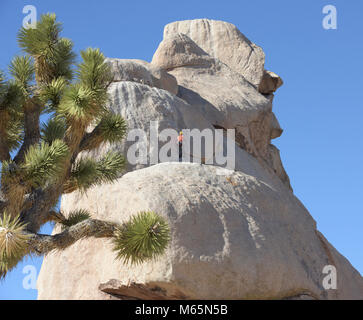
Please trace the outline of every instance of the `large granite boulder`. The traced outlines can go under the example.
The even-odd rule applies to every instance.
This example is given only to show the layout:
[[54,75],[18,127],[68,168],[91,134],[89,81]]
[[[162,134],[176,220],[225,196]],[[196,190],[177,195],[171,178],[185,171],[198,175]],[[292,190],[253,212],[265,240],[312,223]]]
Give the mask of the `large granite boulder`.
[[[293,193],[288,176],[283,167],[279,150],[270,142],[283,132],[272,110],[274,93],[282,84],[281,78],[273,72],[264,70],[264,52],[241,34],[235,26],[225,22],[201,19],[171,23],[165,27],[164,36],[150,63],[139,60],[108,59],[115,77],[109,88],[110,101],[109,108],[126,119],[129,130],[137,129],[149,135],[152,130],[151,125],[157,121],[159,134],[163,129],[210,129],[215,136],[217,129],[235,129],[235,140],[223,137],[222,150],[232,146],[235,161],[234,170],[222,169],[220,164],[213,162],[209,164],[168,162],[154,165],[149,154],[164,147],[165,141],[147,148],[148,153],[144,162],[129,163],[125,175],[114,184],[95,187],[86,194],[74,193],[63,196],[61,208],[65,213],[78,208],[88,209],[96,218],[121,222],[141,210],[155,210],[170,222],[172,240],[164,256],[157,260],[137,266],[124,265],[116,261],[110,241],[103,239],[83,239],[62,252],[49,254],[44,260],[38,281],[39,299],[363,299],[363,279],[344,257],[340,255],[318,231],[314,220]],[[105,145],[89,154],[93,157],[99,157],[113,147],[127,155],[136,141],[126,139],[114,146]],[[338,280],[337,289],[326,290],[323,286],[325,275],[322,270],[328,265],[336,266]],[[199,162],[203,155],[195,154],[193,149],[191,156]]]
[[[344,257],[340,255],[316,229],[316,223],[301,203],[279,179],[274,179],[258,164],[245,164],[245,169],[231,172],[226,176],[216,174],[218,167],[191,163],[164,163],[127,173],[115,184],[95,187],[85,195],[75,193],[62,197],[62,208],[66,211],[76,208],[88,208],[96,218],[121,222],[137,211],[154,210],[169,220],[172,240],[165,255],[158,260],[137,266],[124,265],[115,261],[115,254],[109,241],[102,239],[84,239],[62,252],[49,255],[44,261],[38,283],[39,299],[102,299],[115,298],[130,299],[135,298],[168,299],[280,299],[304,296],[313,299],[363,299],[363,279]],[[337,290],[325,290],[322,284],[325,276],[323,270],[326,265],[335,265],[338,277]],[[258,167],[259,177],[250,174]]]

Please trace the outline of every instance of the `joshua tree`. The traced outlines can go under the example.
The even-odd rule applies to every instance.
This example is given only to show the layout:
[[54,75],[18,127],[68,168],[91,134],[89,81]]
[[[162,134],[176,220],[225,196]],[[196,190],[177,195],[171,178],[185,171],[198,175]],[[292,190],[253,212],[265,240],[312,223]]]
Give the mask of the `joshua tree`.
[[[18,42],[25,55],[15,57],[8,68],[12,79],[6,81],[3,73],[0,73],[0,159],[2,163],[1,174],[0,209],[0,277],[4,277],[23,257],[30,254],[43,255],[53,250],[62,250],[84,237],[100,237],[111,238],[114,244],[115,256],[125,262],[140,263],[163,253],[169,239],[169,229],[166,221],[153,212],[140,212],[128,221],[121,224],[93,219],[86,210],[78,210],[65,214],[56,209],[60,196],[78,190],[85,193],[92,186],[112,182],[119,178],[125,166],[125,159],[119,154],[111,152],[96,160],[87,156],[87,152],[98,148],[104,143],[114,143],[121,140],[126,132],[126,124],[123,118],[110,112],[106,107],[108,100],[107,89],[112,81],[111,71],[102,53],[97,49],[89,48],[81,53],[82,61],[75,66],[76,56],[72,50],[73,44],[69,39],[60,37],[61,25],[53,13],[42,16],[35,29],[21,28],[18,34]],[[52,235],[38,234],[41,226],[48,222],[61,223],[60,233]],[[45,114],[47,121],[41,124],[40,117]]]

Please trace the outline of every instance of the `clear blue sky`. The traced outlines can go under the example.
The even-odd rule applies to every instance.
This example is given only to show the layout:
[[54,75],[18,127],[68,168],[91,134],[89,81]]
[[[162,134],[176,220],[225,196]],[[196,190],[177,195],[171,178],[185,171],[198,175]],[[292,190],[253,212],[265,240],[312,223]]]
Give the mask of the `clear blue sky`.
[[[12,56],[19,53],[16,41],[16,33],[23,20],[22,8],[29,3],[37,7],[38,13],[55,12],[64,25],[64,36],[74,39],[77,52],[87,47],[99,47],[107,57],[141,59],[149,61],[162,38],[164,25],[172,21],[199,18],[223,20],[233,23],[249,38],[264,49],[266,56],[266,68],[280,75],[286,84],[278,90],[274,103],[274,111],[284,130],[283,135],[274,142],[281,151],[283,162],[292,182],[295,193],[308,209],[316,221],[319,229],[338,250],[363,274],[363,210],[362,199],[363,165],[362,130],[363,107],[362,102],[363,0],[314,0],[296,1],[280,0],[192,1],[188,0],[178,1],[79,0],[73,1],[0,0],[0,69],[5,69]],[[41,259],[34,259],[22,264],[0,285],[0,299],[36,299],[36,290],[23,290],[23,265],[34,264],[39,272]],[[329,4],[335,5],[338,12],[338,30],[324,30],[322,26],[322,8]]]

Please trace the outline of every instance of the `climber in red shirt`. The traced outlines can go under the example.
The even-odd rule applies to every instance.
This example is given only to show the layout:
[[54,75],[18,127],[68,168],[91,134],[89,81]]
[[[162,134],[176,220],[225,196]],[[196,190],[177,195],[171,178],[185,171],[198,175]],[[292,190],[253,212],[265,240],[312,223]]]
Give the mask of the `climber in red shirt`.
[[183,133],[181,130],[180,133],[178,137],[179,153],[179,162],[182,162],[182,147],[183,137]]

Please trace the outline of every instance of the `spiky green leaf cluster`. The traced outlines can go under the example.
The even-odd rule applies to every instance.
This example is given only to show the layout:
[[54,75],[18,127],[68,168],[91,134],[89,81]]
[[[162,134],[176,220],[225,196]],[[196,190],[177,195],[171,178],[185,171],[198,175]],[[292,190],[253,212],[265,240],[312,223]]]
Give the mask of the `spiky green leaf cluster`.
[[4,74],[0,69],[0,91],[1,89],[4,84],[5,78]]
[[75,188],[84,191],[85,191],[94,186],[103,183],[109,183],[115,181],[121,174],[125,167],[125,159],[121,154],[112,152],[108,152],[104,157],[97,161],[91,158],[83,158],[78,160],[75,164],[72,170],[70,182],[70,186],[73,190]]
[[102,140],[110,143],[114,143],[119,141],[124,138],[125,135],[127,130],[127,126],[126,122],[122,117],[121,115],[116,114],[109,112],[103,117],[98,126],[99,134],[102,138]]
[[70,39],[64,38],[60,38],[55,47],[54,54],[52,60],[54,69],[53,74],[54,78],[61,78],[69,80],[73,79],[73,70],[69,67],[74,63],[76,55],[73,51],[73,43]]
[[68,87],[65,91],[59,106],[58,112],[69,120],[73,122],[78,122],[88,124],[99,114],[100,110],[100,106],[95,104],[94,97],[94,92],[90,88],[83,86],[79,84],[75,84]]
[[102,118],[98,123],[93,131],[85,136],[81,144],[81,149],[82,151],[95,149],[101,146],[102,143],[107,142],[111,144],[122,140],[125,136],[127,131],[127,127],[126,122],[121,116],[110,111],[102,112]]
[[43,123],[41,130],[42,136],[42,140],[48,144],[51,145],[54,141],[58,140],[62,140],[64,138],[66,130],[66,123],[64,119],[60,117],[53,117],[49,119],[47,123]]
[[48,105],[48,111],[51,111],[56,112],[59,104],[61,100],[62,95],[65,89],[67,84],[67,80],[63,77],[59,77],[54,79],[49,83],[44,85],[41,89],[40,96],[43,103]]
[[109,64],[105,63],[105,58],[99,49],[89,48],[81,52],[81,56],[83,60],[78,66],[77,76],[80,82],[84,85],[94,90],[103,90],[108,83],[112,80],[111,68],[110,68]]
[[164,253],[170,239],[170,232],[169,227],[165,219],[153,212],[141,212],[135,216],[121,228],[116,231],[113,241],[114,246],[113,249],[116,253],[118,259],[122,260],[124,263],[139,264],[147,260],[153,259]]
[[70,65],[74,62],[75,55],[72,51],[73,45],[69,39],[59,38],[60,33],[62,28],[60,23],[56,21],[56,17],[55,14],[47,14],[41,16],[40,20],[36,23],[36,28],[21,28],[18,34],[18,43],[23,50],[35,59],[36,73],[37,80],[43,83],[48,83],[55,78],[62,77],[71,80],[73,73]]
[[16,116],[17,118],[21,118],[22,112],[22,104],[24,100],[24,96],[22,90],[22,89],[19,85],[15,80],[5,81],[5,77],[2,76],[0,84],[0,111],[4,111],[8,113],[12,116]]
[[78,82],[69,86],[65,91],[59,105],[58,112],[63,115],[69,120],[73,122],[80,122],[87,125],[97,118],[101,118],[106,111],[105,105],[107,101],[107,85],[109,82],[111,76],[110,67],[105,61],[104,55],[97,49],[88,48],[87,50],[80,52],[83,60],[78,66],[77,72]]
[[121,173],[124,170],[126,163],[125,159],[120,153],[109,151],[103,158],[97,162],[97,169],[99,173],[98,182],[99,183],[108,183],[112,182],[118,178]]
[[22,258],[22,255],[16,256],[10,256],[10,257],[3,254],[4,255],[0,255],[0,280],[5,278],[8,272],[9,272],[16,267],[19,262]]
[[19,148],[24,136],[23,125],[23,121],[20,119],[14,119],[10,121],[9,122],[6,131],[7,137],[6,135],[7,145],[8,147],[10,152]]
[[16,56],[11,62],[9,67],[9,71],[12,76],[21,89],[24,95],[30,94],[29,86],[30,86],[34,78],[35,68],[31,57],[27,56]]
[[74,166],[72,170],[71,176],[70,183],[71,190],[78,189],[84,192],[85,191],[96,184],[98,179],[97,164],[95,160],[90,158],[84,158],[77,161]]
[[23,115],[22,106],[24,99],[23,91],[19,84],[14,81],[10,81],[6,82],[3,74],[0,74],[0,131],[2,135],[1,139],[2,138],[10,152],[18,147],[23,137]]
[[5,212],[0,217],[0,277],[5,276],[5,274],[13,268],[24,254],[26,252],[28,236],[24,233],[25,229],[25,225],[20,222],[18,216],[15,218]]
[[33,186],[43,186],[50,180],[56,179],[62,171],[64,167],[64,162],[68,155],[69,151],[67,146],[62,140],[56,140],[50,145],[44,142],[39,145],[32,145],[29,149],[25,157],[25,161],[23,167],[25,180]]
[[37,56],[44,55],[44,56],[51,55],[51,51],[53,50],[62,29],[62,27],[60,23],[56,21],[56,14],[47,14],[41,16],[41,19],[37,23],[35,28],[26,28],[22,27],[18,34],[18,41],[19,45],[24,51],[33,56]]
[[80,84],[85,87],[91,89],[94,95],[93,97],[96,108],[95,111],[99,117],[102,113],[102,111],[106,111],[106,109],[102,107],[108,102],[107,87],[113,78],[110,65],[106,63],[104,55],[97,49],[89,48],[81,52],[82,62],[77,65],[77,78]]
[[83,221],[91,218],[91,215],[88,211],[83,209],[79,209],[71,212],[70,213],[66,219],[65,219],[60,222],[62,231],[63,231],[67,228],[77,224]]

